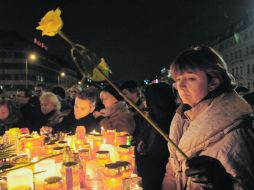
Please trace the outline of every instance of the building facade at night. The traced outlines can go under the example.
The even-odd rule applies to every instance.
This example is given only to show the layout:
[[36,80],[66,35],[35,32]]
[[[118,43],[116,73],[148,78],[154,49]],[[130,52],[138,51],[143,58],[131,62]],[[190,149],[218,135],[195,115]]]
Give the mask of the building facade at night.
[[[59,85],[63,87],[69,87],[73,85],[78,83],[78,77],[77,72],[72,69],[67,67],[66,61],[62,59],[50,54],[46,45],[40,42],[36,39],[32,42],[20,36],[14,32],[1,32],[0,35],[0,88],[4,89],[8,94],[13,94],[18,88],[27,86],[28,88],[33,89],[34,85],[38,83],[44,83],[49,89],[55,86]],[[32,54],[35,57],[31,57]]]
[[228,65],[229,70],[235,78],[238,84],[247,88],[252,91],[254,90],[254,12],[245,18],[244,18],[239,22],[233,26],[222,36],[218,37],[218,39],[213,42],[213,47],[220,52],[223,57]]

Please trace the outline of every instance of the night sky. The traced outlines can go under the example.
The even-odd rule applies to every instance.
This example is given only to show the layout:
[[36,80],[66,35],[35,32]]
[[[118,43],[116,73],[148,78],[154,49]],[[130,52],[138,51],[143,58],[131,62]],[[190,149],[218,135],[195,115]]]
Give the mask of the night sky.
[[244,16],[254,8],[254,0],[23,0],[7,1],[2,0],[0,6],[0,30],[5,31],[14,30],[26,38],[32,41],[34,37],[45,43],[48,47],[50,52],[70,60],[69,52],[70,48],[68,44],[59,37],[41,37],[41,32],[35,29],[37,24],[47,11],[58,8],[62,10],[62,17],[64,24],[62,31],[75,42],[84,45],[93,51],[100,57],[104,57],[113,72],[112,79],[116,80],[120,82],[130,79],[134,79],[139,82],[156,74],[164,66],[168,66],[174,57],[181,51],[191,46],[207,42],[224,32],[227,28]]

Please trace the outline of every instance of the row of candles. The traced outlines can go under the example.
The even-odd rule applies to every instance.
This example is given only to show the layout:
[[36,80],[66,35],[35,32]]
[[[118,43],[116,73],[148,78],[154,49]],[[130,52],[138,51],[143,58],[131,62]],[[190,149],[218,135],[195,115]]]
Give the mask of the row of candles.
[[101,133],[94,131],[87,135],[84,126],[78,126],[75,135],[61,135],[60,140],[56,142],[52,141],[44,144],[44,137],[34,133],[29,136],[22,136],[15,142],[15,138],[20,135],[19,129],[11,129],[7,132],[8,140],[16,145],[19,162],[23,162],[27,159],[35,161],[49,155],[59,155],[39,162],[32,167],[18,169],[7,173],[7,186],[8,190],[22,189],[49,190],[77,190],[81,189],[92,190],[138,190],[143,189],[138,185],[141,179],[135,174],[135,167],[134,148],[131,144],[131,136],[124,132],[117,132],[114,130],[105,130],[102,128]]

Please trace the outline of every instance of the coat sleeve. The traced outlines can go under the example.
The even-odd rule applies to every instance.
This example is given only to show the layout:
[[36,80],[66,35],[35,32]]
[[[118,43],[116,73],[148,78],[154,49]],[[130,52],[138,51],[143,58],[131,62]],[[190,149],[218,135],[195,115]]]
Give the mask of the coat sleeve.
[[171,157],[169,157],[169,160],[166,166],[166,171],[162,184],[162,190],[177,190],[177,187],[174,173],[173,168],[173,158]]
[[235,183],[234,186],[234,190],[244,189],[249,190],[254,190],[254,161],[253,163],[254,157],[254,129],[248,128],[239,128],[234,130],[225,136],[224,139],[225,139],[218,155],[218,160],[220,160],[227,172],[231,174],[234,178]]
[[132,135],[135,129],[135,123],[134,119],[132,115],[128,113],[121,113],[123,114],[118,114],[120,115],[116,118],[111,120],[112,128],[114,128],[118,131],[125,131]]

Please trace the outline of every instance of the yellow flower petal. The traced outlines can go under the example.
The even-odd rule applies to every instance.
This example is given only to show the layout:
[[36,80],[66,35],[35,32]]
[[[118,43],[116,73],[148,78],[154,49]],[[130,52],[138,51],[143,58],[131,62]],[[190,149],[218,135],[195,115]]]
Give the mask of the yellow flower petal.
[[58,7],[54,12],[54,10],[48,11],[45,15],[41,20],[39,23],[39,26],[36,27],[37,30],[41,30],[42,31],[42,35],[53,36],[57,34],[61,29],[63,26],[63,22],[60,16],[61,15],[61,11]]
[[[110,69],[106,62],[104,58],[101,58],[101,60],[97,67],[100,68],[101,71],[107,76],[109,76],[110,70]],[[89,78],[94,81],[101,81],[105,80],[104,76],[98,72],[96,68],[93,71],[93,75],[90,77]]]

